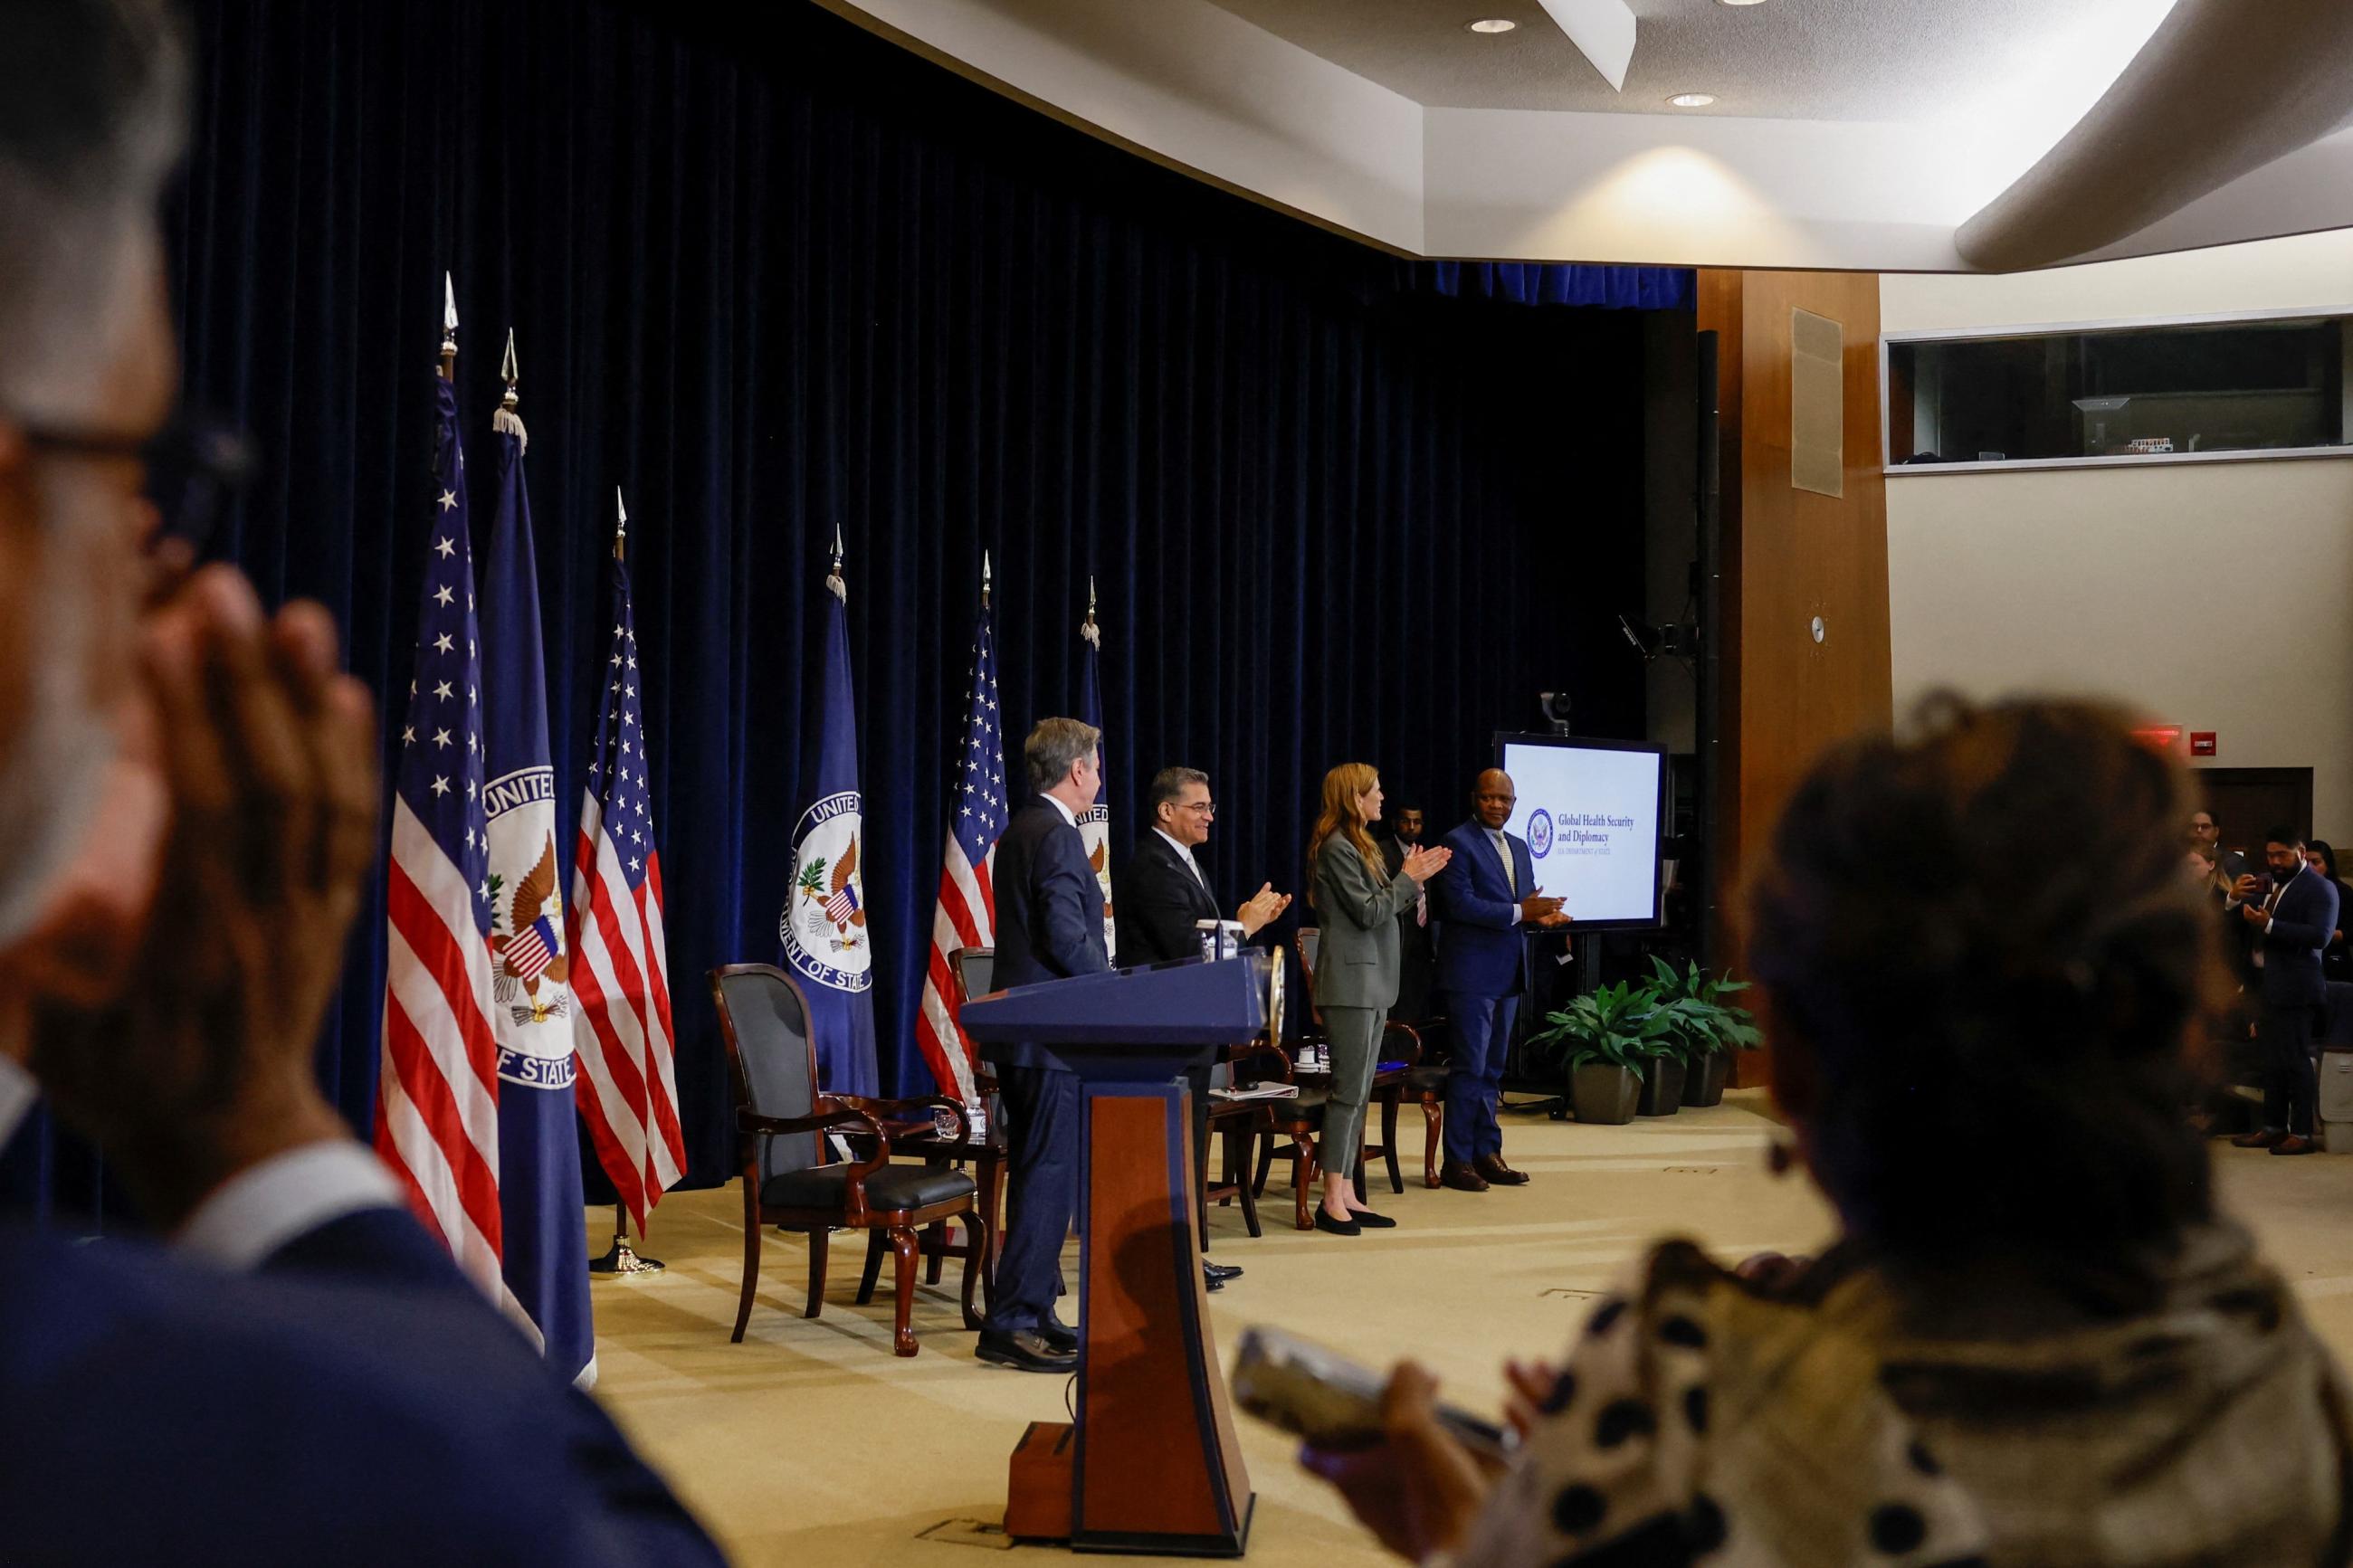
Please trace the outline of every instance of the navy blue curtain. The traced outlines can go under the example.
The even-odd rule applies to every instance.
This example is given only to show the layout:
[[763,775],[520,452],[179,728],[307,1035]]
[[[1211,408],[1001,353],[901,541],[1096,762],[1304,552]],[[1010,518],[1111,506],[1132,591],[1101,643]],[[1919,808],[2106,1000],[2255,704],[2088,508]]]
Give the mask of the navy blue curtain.
[[1694,303],[1695,278],[1693,269],[1646,266],[1601,266],[1560,264],[1431,262],[1426,264],[1429,286],[1440,294],[1487,297],[1517,303],[1583,306],[1610,309],[1681,310]]
[[[1098,584],[1116,855],[1124,858],[1148,773],[1174,762],[1209,769],[1221,812],[1208,857],[1235,898],[1265,878],[1295,892],[1320,775],[1344,759],[1378,764],[1391,799],[1451,820],[1497,730],[1533,726],[1538,689],[1568,689],[1592,733],[1641,733],[1641,671],[1611,621],[1641,602],[1640,318],[1437,297],[1389,258],[1105,147],[800,3],[704,24],[583,0],[198,0],[196,135],[172,227],[189,396],[244,420],[269,462],[220,543],[273,597],[317,596],[347,627],[353,668],[385,694],[406,690],[427,517],[433,374],[446,268],[464,321],[457,388],[486,450],[505,329],[515,329],[530,457],[560,797],[575,810],[595,712],[614,487],[627,490],[652,783],[664,855],[681,1100],[695,1183],[727,1177],[731,1140],[725,1068],[703,974],[719,962],[775,959],[791,826],[810,784],[825,561],[837,527],[846,542],[885,1092],[932,1089],[910,1034],[929,938],[954,743],[984,548],[994,563],[1006,734],[1073,706],[1088,577]],[[381,900],[373,895],[318,1061],[355,1123],[371,1114],[383,977]]]

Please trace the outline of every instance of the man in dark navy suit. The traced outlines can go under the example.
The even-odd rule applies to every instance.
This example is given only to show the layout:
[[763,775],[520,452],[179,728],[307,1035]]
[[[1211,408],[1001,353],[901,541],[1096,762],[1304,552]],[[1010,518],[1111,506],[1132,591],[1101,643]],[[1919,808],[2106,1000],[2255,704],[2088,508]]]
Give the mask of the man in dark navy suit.
[[[995,949],[992,982],[999,989],[1109,971],[1103,897],[1075,818],[1094,801],[1100,776],[1100,730],[1069,718],[1040,720],[1024,742],[1025,765],[1034,795],[1010,820],[994,852]],[[1008,1222],[977,1353],[979,1359],[1027,1371],[1066,1373],[1076,1369],[1076,1330],[1060,1321],[1053,1309],[1064,1288],[1059,1258],[1075,1212],[1081,1108],[1077,1076],[1056,1068],[1007,1065],[998,1071],[1008,1142]]]
[[188,580],[144,549],[158,517],[142,498],[147,445],[165,424],[175,379],[153,205],[179,144],[185,67],[171,15],[158,0],[0,0],[0,1145],[45,1091],[57,1116],[95,1138],[163,1246],[121,1237],[84,1246],[0,1223],[0,1559],[45,1563],[714,1563],[720,1553],[590,1399],[561,1383],[407,1214],[389,1171],[343,1123],[316,1086],[311,1051],[376,846],[375,719],[366,689],[337,672],[334,626],[315,605],[266,617],[245,579],[219,566]]
[[[1432,1017],[1434,960],[1426,889],[1412,906],[1398,914],[1400,965],[1398,995],[1388,1013],[1390,1019],[1419,1026]],[[1377,840],[1391,879],[1400,873],[1405,857],[1421,845],[1424,834],[1424,813],[1419,806],[1398,806],[1388,810],[1390,832]]]
[[[1207,773],[1193,768],[1175,765],[1155,773],[1146,793],[1146,808],[1151,823],[1119,871],[1115,902],[1122,964],[1140,965],[1200,956],[1198,921],[1226,920],[1195,855],[1196,848],[1207,841],[1216,814]],[[1210,1069],[1206,1067],[1187,1069],[1198,1193],[1208,1158]],[[1231,915],[1248,940],[1282,913],[1291,900],[1267,882]],[[1241,1268],[1203,1261],[1208,1288],[1214,1291],[1243,1272]],[[1197,1203],[1197,1225],[1207,1246],[1206,1213]]]
[[1474,787],[1472,818],[1441,840],[1454,857],[1426,890],[1440,931],[1436,940],[1436,982],[1442,1009],[1454,1026],[1454,1047],[1449,1066],[1441,1185],[1481,1193],[1493,1184],[1524,1185],[1529,1178],[1504,1162],[1499,1119],[1501,1079],[1525,979],[1524,925],[1556,926],[1567,923],[1560,899],[1539,894],[1527,842],[1504,829],[1516,803],[1515,788],[1508,773],[1492,768],[1481,773]]
[[2326,995],[2321,955],[2339,924],[2339,896],[2335,881],[2306,863],[2304,836],[2284,826],[2268,831],[2263,853],[2271,876],[2243,875],[2233,887],[2242,919],[2259,935],[2253,961],[2260,968],[2258,1041],[2263,1060],[2264,1113],[2263,1129],[2232,1140],[2239,1147],[2264,1147],[2276,1155],[2301,1155],[2317,1151],[2312,1133],[2318,1089],[2311,1044]]

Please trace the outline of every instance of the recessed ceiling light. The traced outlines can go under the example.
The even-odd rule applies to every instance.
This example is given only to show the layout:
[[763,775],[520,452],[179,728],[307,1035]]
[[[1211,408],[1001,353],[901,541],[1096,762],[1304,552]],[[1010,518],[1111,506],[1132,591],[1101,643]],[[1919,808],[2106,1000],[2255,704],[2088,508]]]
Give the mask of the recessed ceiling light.
[[1468,30],[1475,34],[1487,35],[1498,35],[1515,30],[1518,25],[1515,21],[1504,18],[1490,18],[1471,21],[1466,26]]
[[1704,107],[1714,104],[1716,100],[1715,95],[1702,92],[1691,92],[1672,96],[1667,100],[1672,106],[1689,109]]
[[1731,6],[1743,7],[1761,4],[1764,0],[1720,0],[1721,4]]

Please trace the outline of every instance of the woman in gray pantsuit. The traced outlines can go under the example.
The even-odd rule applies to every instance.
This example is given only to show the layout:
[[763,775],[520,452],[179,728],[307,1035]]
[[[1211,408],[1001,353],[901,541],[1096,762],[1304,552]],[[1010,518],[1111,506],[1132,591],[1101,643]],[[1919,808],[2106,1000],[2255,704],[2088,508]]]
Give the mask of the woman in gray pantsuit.
[[1422,885],[1450,861],[1451,850],[1417,847],[1407,854],[1393,881],[1366,826],[1380,817],[1382,794],[1377,774],[1369,764],[1352,763],[1332,768],[1324,780],[1322,808],[1309,845],[1310,901],[1319,915],[1320,949],[1314,967],[1314,1001],[1323,1019],[1331,1059],[1332,1083],[1321,1139],[1324,1192],[1314,1222],[1318,1229],[1353,1237],[1365,1226],[1389,1227],[1396,1222],[1373,1212],[1356,1198],[1352,1181],[1387,1010],[1397,997],[1401,974],[1398,914],[1412,907]]

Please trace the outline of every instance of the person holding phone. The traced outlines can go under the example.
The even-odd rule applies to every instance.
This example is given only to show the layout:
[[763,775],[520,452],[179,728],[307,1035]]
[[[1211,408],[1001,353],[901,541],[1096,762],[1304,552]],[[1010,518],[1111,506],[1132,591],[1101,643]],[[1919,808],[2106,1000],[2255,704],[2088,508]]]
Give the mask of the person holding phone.
[[1397,1222],[1370,1209],[1355,1194],[1353,1178],[1387,1011],[1398,997],[1401,971],[1398,915],[1412,909],[1424,886],[1451,862],[1451,850],[1416,847],[1407,852],[1393,878],[1368,827],[1380,818],[1383,795],[1377,773],[1368,763],[1346,763],[1332,768],[1324,778],[1321,810],[1309,843],[1310,902],[1321,920],[1320,951],[1314,968],[1314,1002],[1323,1020],[1333,1068],[1321,1142],[1324,1191],[1314,1221],[1318,1230],[1353,1237],[1364,1227],[1388,1228]]
[[2253,962],[2260,971],[2258,1040],[2264,1067],[2264,1108],[2263,1128],[2232,1140],[2236,1147],[2264,1148],[2277,1155],[2299,1155],[2318,1152],[2313,1134],[2318,1085],[2311,1047],[2326,996],[2322,955],[2337,927],[2340,900],[2337,883],[2307,864],[2306,837],[2289,826],[2274,826],[2265,834],[2264,856],[2269,876],[2243,875],[2236,886],[2240,914],[2254,940]]
[[[1407,1363],[1382,1389],[1378,1441],[1311,1446],[1302,1457],[1398,1555],[1462,1568],[1669,1563],[2262,1564],[2345,1561],[2346,1476],[2353,1473],[2353,1387],[2304,1316],[2295,1289],[2216,1205],[2207,1147],[2180,1114],[2192,1037],[2219,986],[2209,913],[2183,871],[2178,826],[2191,798],[2188,771],[2134,739],[2131,715],[2083,701],[2019,700],[1982,709],[1947,697],[1924,710],[1913,734],[1853,739],[1820,759],[1790,795],[1748,896],[1746,950],[1772,1039],[1772,1090],[1796,1156],[1838,1215],[1838,1243],[1811,1262],[1769,1258],[1726,1269],[1687,1241],[1662,1241],[1589,1317],[1562,1366],[1507,1366],[1519,1454],[1483,1461],[1440,1414],[1432,1376]],[[2274,930],[2309,921],[2313,890],[2286,889]],[[2043,868],[2033,900],[2016,898],[2011,868]]]

